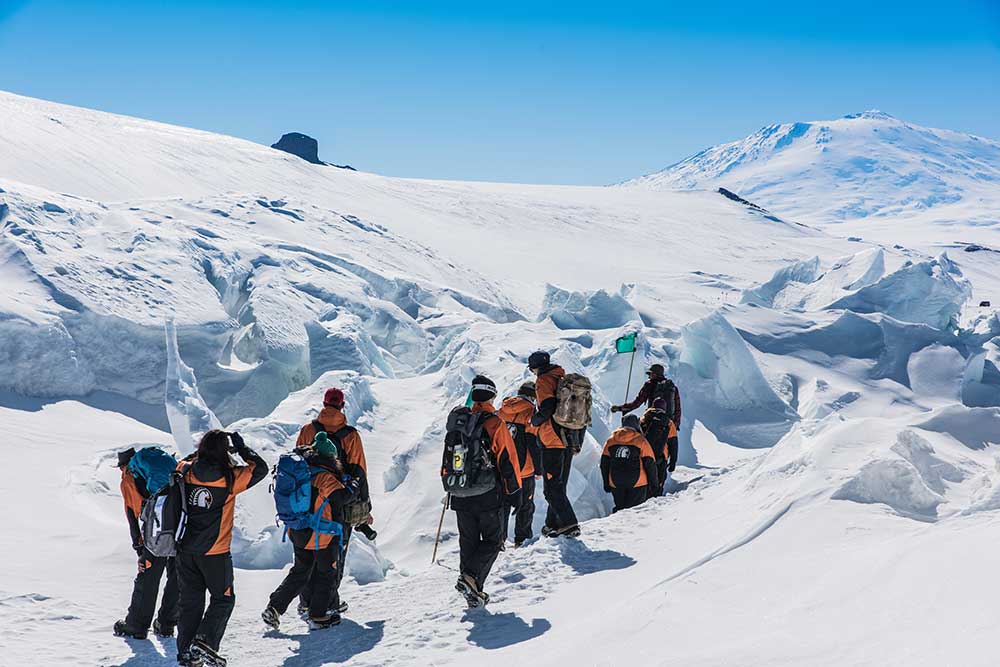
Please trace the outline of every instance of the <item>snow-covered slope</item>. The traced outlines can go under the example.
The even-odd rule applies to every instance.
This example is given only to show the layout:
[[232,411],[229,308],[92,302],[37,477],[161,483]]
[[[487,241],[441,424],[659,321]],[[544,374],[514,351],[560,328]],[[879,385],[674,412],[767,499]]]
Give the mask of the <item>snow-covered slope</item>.
[[841,222],[862,219],[891,220],[917,218],[928,222],[999,225],[1000,217],[1000,142],[981,137],[911,124],[879,111],[867,111],[831,121],[798,122],[766,126],[744,139],[706,149],[659,172],[629,181],[622,185],[658,189],[726,188],[781,215],[812,224]]
[[[300,425],[314,416],[326,386],[341,385],[366,445],[379,539],[352,543],[344,592],[352,607],[347,621],[333,632],[312,634],[288,616],[280,633],[263,633],[257,614],[292,556],[274,523],[273,501],[263,485],[240,497],[234,541],[238,603],[223,649],[238,665],[588,664],[991,664],[997,586],[989,547],[1000,535],[1000,322],[994,309],[970,306],[1000,289],[1000,252],[945,253],[934,235],[876,243],[846,241],[706,191],[553,187],[403,180],[316,166],[248,142],[0,93],[0,276],[0,455],[18,467],[0,489],[0,504],[13,510],[0,529],[0,649],[4,664],[167,666],[173,660],[172,641],[124,642],[109,633],[126,604],[133,565],[112,461],[118,449],[149,441],[187,452],[193,433],[217,421],[242,431],[271,463],[289,447]],[[526,355],[539,347],[595,382],[593,426],[570,479],[570,494],[586,524],[581,541],[540,541],[502,554],[487,587],[495,600],[486,612],[465,612],[451,587],[458,555],[454,518],[446,517],[440,563],[429,564],[443,494],[437,477],[444,416],[478,371],[490,375],[506,395],[526,377]],[[681,462],[668,496],[613,517],[596,471],[600,445],[614,426],[608,407],[624,395],[629,357],[613,353],[613,339],[632,330],[640,333],[636,364],[665,363],[684,395]],[[536,531],[546,509],[539,496]]]

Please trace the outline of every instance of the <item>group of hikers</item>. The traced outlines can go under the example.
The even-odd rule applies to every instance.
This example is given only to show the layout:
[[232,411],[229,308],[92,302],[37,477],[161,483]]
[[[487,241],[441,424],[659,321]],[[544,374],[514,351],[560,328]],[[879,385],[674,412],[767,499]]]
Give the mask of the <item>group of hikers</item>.
[[[118,454],[122,495],[138,566],[127,616],[113,625],[115,635],[145,640],[150,627],[160,637],[177,636],[177,664],[196,667],[225,667],[226,661],[218,652],[235,600],[231,544],[236,496],[260,482],[268,474],[268,463],[247,445],[239,433],[211,430],[203,435],[194,452],[179,462],[161,448],[129,449]],[[528,368],[534,376],[496,408],[497,386],[491,379],[479,374],[472,381],[467,403],[452,410],[447,421],[441,472],[447,507],[455,511],[459,535],[460,573],[455,586],[470,607],[481,607],[490,600],[483,586],[496,559],[507,543],[509,518],[514,516],[514,548],[533,538],[535,480],[540,477],[548,509],[541,532],[544,537],[579,537],[581,529],[566,489],[574,455],[580,451],[590,419],[591,391],[590,381],[551,363],[549,354],[540,350],[529,355]],[[298,597],[297,611],[315,631],[337,625],[349,606],[338,596],[348,546],[354,529],[375,539],[364,447],[358,431],[347,424],[343,390],[328,388],[318,417],[301,428],[293,451],[281,456],[272,473],[276,509],[294,553],[293,565],[260,614],[267,627],[278,629],[281,617]],[[611,407],[623,415],[622,424],[605,442],[600,465],[605,491],[612,495],[616,512],[662,494],[666,479],[677,463],[677,431],[681,414],[679,392],[660,364],[653,364],[635,401]],[[166,583],[155,620],[159,583],[166,573]],[[628,414],[645,403],[643,417]]]

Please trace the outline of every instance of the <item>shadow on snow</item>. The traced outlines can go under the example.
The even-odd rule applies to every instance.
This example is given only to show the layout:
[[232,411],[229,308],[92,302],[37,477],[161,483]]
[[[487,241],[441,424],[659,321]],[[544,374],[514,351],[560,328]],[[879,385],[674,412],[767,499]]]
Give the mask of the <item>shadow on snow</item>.
[[481,648],[491,650],[498,649],[533,639],[540,636],[551,629],[551,624],[547,619],[533,618],[530,624],[520,617],[513,613],[490,613],[487,609],[466,610],[463,616],[463,621],[472,623],[468,636],[468,641]]

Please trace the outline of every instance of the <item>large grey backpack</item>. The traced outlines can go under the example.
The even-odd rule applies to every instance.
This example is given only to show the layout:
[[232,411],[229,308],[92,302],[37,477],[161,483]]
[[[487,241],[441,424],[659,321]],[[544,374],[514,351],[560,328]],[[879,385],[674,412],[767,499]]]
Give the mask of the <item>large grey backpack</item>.
[[184,480],[184,475],[190,467],[189,463],[181,471],[172,473],[168,484],[144,501],[140,514],[142,535],[145,548],[156,557],[171,557],[177,555],[177,547],[183,538],[186,529],[187,509],[186,486]]
[[567,374],[559,380],[556,392],[557,406],[552,418],[554,422],[569,430],[582,430],[591,424],[592,390],[591,382],[587,377],[577,374]]

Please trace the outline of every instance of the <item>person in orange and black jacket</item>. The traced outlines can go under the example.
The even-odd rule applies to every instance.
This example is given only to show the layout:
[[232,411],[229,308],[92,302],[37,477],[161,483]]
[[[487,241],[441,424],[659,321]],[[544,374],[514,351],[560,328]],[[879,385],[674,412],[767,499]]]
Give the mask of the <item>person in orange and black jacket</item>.
[[[338,584],[339,555],[343,535],[316,533],[311,529],[289,529],[288,534],[294,549],[294,562],[286,577],[270,597],[268,606],[261,615],[265,623],[277,630],[279,619],[295,596],[302,594],[307,603],[310,628],[323,629],[340,623]],[[319,469],[311,479],[311,508],[314,513],[322,511],[322,519],[343,524],[343,508],[345,503],[359,491],[358,481],[345,475],[336,444],[322,431],[316,437],[312,447],[297,449],[307,460],[311,468]]]
[[639,418],[634,415],[626,415],[622,421],[622,427],[614,431],[606,442],[602,455],[600,465],[605,491],[612,494],[614,501],[614,512],[637,506],[646,500],[648,495],[647,485],[657,483],[657,474],[653,450],[641,432]]
[[535,409],[535,382],[528,381],[522,384],[516,396],[505,398],[497,412],[498,416],[507,424],[514,442],[521,471],[521,503],[517,509],[505,504],[504,509],[504,540],[508,533],[508,518],[513,510],[515,518],[514,546],[519,547],[532,536],[532,524],[535,508],[534,500],[535,486],[535,475],[541,472],[541,451],[538,443],[537,428],[531,425],[530,421]]
[[489,441],[488,453],[498,478],[497,483],[490,491],[474,496],[451,498],[451,508],[455,511],[459,535],[460,559],[460,574],[456,587],[468,600],[478,596],[481,605],[489,601],[489,596],[483,590],[484,583],[503,545],[503,528],[507,515],[503,514],[503,506],[520,507],[521,481],[517,452],[508,428],[498,416],[492,402],[497,392],[495,382],[483,376],[476,376],[472,382],[471,398],[473,402],[472,413],[486,413],[482,426],[485,436]]
[[[335,387],[326,389],[323,401],[323,406],[317,418],[301,428],[296,441],[296,448],[310,445],[318,432],[325,431],[335,442],[339,442],[338,454],[346,474],[358,482],[357,500],[370,502],[370,496],[365,453],[361,437],[355,428],[347,424],[346,416],[343,412],[346,404],[345,395],[341,389]],[[346,555],[355,526],[345,525],[336,584],[338,588],[345,571]],[[302,597],[298,609],[299,613],[305,613],[308,607],[306,599]],[[346,610],[347,604],[341,601],[338,610],[341,614]],[[370,514],[366,525],[357,527],[362,530],[372,523],[372,519]]]
[[676,425],[668,416],[668,405],[665,399],[658,398],[653,401],[652,407],[645,412],[640,420],[642,431],[654,452],[657,469],[657,484],[649,486],[650,497],[657,497],[662,496],[665,482],[669,472],[673,472],[676,466],[678,453],[678,437]]
[[[177,566],[180,588],[180,606],[177,630],[178,665],[199,664],[199,658],[216,656],[230,616],[235,605],[233,565],[230,553],[236,496],[260,482],[268,474],[268,465],[258,454],[249,448],[238,433],[210,430],[202,437],[194,454],[179,462],[178,469],[182,473],[187,511],[186,529],[178,546]],[[244,465],[237,465],[230,456],[230,440],[236,453],[244,460]],[[206,610],[205,605],[205,591],[211,596]]]
[[564,429],[552,420],[557,407],[556,393],[560,379],[565,375],[564,369],[551,363],[549,353],[537,350],[529,356],[528,365],[530,371],[536,375],[535,383],[537,408],[529,423],[538,429],[538,436],[542,449],[543,491],[548,507],[545,523],[541,531],[544,536],[577,536],[580,531],[578,521],[567,493],[567,487],[572,465],[573,448],[566,445],[579,446],[584,434]]
[[[115,635],[145,639],[152,621],[155,634],[162,637],[173,636],[177,620],[178,590],[174,558],[153,556],[144,546],[139,520],[143,502],[151,495],[143,479],[132,474],[128,469],[128,465],[135,453],[134,447],[118,453],[117,467],[121,470],[121,491],[124,501],[126,517],[129,525],[133,549],[138,557],[138,571],[134,581],[131,599],[126,618],[115,623],[114,630]],[[166,581],[157,619],[153,620],[161,577],[166,571]]]
[[665,370],[663,364],[652,364],[646,374],[648,379],[643,385],[638,395],[633,401],[620,405],[612,406],[611,411],[627,414],[645,403],[647,408],[651,408],[655,399],[662,398],[667,402],[666,412],[679,430],[681,422],[681,400],[679,390],[674,382],[665,376]]

